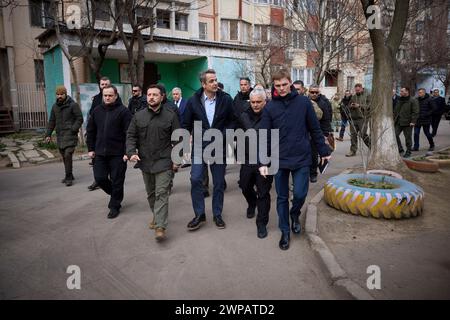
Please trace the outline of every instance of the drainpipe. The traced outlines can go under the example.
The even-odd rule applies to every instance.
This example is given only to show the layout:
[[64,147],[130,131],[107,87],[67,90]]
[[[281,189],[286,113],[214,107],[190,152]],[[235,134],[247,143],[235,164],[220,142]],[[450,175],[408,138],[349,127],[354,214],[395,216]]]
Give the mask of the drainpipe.
[[170,26],[172,37],[176,36],[175,35],[175,27],[176,29],[175,22],[176,17],[175,8],[175,2],[171,2],[171,6],[170,10],[171,10],[170,16],[171,14],[170,22]]
[[241,0],[239,0],[239,10],[238,17],[240,21],[242,18],[242,9],[243,1]]
[[11,106],[13,114],[14,128],[17,132],[20,129],[19,114],[18,100],[17,87],[15,75],[15,66],[14,41],[13,30],[11,22],[11,19],[13,15],[12,8],[3,8],[3,25],[5,40],[5,46],[7,50],[9,81],[10,96]]

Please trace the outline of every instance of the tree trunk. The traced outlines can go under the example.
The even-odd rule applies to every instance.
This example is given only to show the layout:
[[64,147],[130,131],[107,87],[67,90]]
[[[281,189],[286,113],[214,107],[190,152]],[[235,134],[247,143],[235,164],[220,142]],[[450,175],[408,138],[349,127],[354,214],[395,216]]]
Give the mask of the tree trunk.
[[392,96],[393,68],[394,58],[387,47],[383,47],[375,49],[374,58],[374,68],[373,87],[371,109],[371,126],[371,154],[369,160],[369,168],[391,170],[404,173],[408,170],[399,154],[396,140],[393,116]]
[[141,31],[138,31],[137,36],[138,45],[137,60],[136,69],[137,67],[137,73],[136,77],[137,79],[137,83],[141,85],[142,86],[144,82],[144,77],[145,57],[145,51],[144,53],[145,48],[145,44]]

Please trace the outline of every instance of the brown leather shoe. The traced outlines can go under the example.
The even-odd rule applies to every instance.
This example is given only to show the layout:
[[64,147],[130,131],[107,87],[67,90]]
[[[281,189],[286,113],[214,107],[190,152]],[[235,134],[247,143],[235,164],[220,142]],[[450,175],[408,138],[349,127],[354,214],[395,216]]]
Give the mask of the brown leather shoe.
[[155,238],[157,241],[161,241],[164,240],[166,235],[165,234],[165,229],[163,228],[156,228],[155,234]]
[[151,222],[149,224],[149,229],[150,229],[154,230],[156,227],[155,219],[153,218]]

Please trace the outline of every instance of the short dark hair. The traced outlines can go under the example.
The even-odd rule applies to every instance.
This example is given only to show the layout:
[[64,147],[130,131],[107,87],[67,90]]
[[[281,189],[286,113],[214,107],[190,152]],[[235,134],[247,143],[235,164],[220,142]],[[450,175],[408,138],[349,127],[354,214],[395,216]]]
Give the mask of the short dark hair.
[[100,78],[99,82],[100,84],[100,81],[110,81],[111,83],[111,81],[108,77],[104,76]]
[[218,87],[222,90],[224,90],[224,84],[220,82],[218,82]]
[[406,86],[405,86],[400,87],[404,89],[409,92],[407,93],[410,93],[410,87]]
[[158,84],[154,84],[150,85],[147,89],[147,93],[149,89],[157,89],[159,90],[161,95],[163,95],[163,93],[162,86]]
[[304,82],[301,80],[297,80],[293,82],[294,86],[296,84],[302,85],[300,86],[304,87]]
[[113,85],[109,85],[105,87],[104,86],[103,90],[106,89],[112,88],[114,91],[115,95],[118,95],[118,91],[116,87]]
[[426,93],[426,89],[424,88],[419,88],[418,91],[425,91]]
[[207,69],[206,71],[202,72],[201,73],[199,79],[201,83],[206,83],[206,75],[209,74],[216,74],[216,73],[214,69]]
[[142,90],[142,86],[139,84],[133,84],[132,87],[137,87],[141,90]]
[[360,83],[356,83],[358,84],[355,84],[355,88],[358,87],[364,88],[362,87],[364,86]]
[[279,80],[286,78],[290,81],[291,81],[291,74],[287,69],[283,68],[281,69],[276,71],[272,76],[272,81]]
[[252,81],[247,77],[240,77],[240,81],[244,80],[250,83]]

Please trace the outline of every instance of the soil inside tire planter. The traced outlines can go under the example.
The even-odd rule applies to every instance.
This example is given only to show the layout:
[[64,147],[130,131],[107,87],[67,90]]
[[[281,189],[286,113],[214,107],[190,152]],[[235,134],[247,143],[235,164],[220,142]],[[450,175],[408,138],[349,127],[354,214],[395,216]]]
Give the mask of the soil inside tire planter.
[[398,186],[389,182],[386,181],[384,175],[381,180],[382,181],[371,181],[368,179],[360,178],[362,179],[351,179],[347,182],[351,185],[358,187],[373,189],[391,190],[397,188]]
[[350,174],[346,175],[341,175],[330,178],[325,185],[324,192],[324,200],[330,206],[347,213],[369,217],[391,219],[398,219],[415,217],[421,214],[423,210],[424,191],[416,185],[408,181],[389,177],[385,177],[377,175],[366,175],[369,181],[375,183],[380,183],[383,178],[383,183],[388,183],[395,187],[392,189],[377,189],[351,185],[350,180],[363,180],[364,174]]

